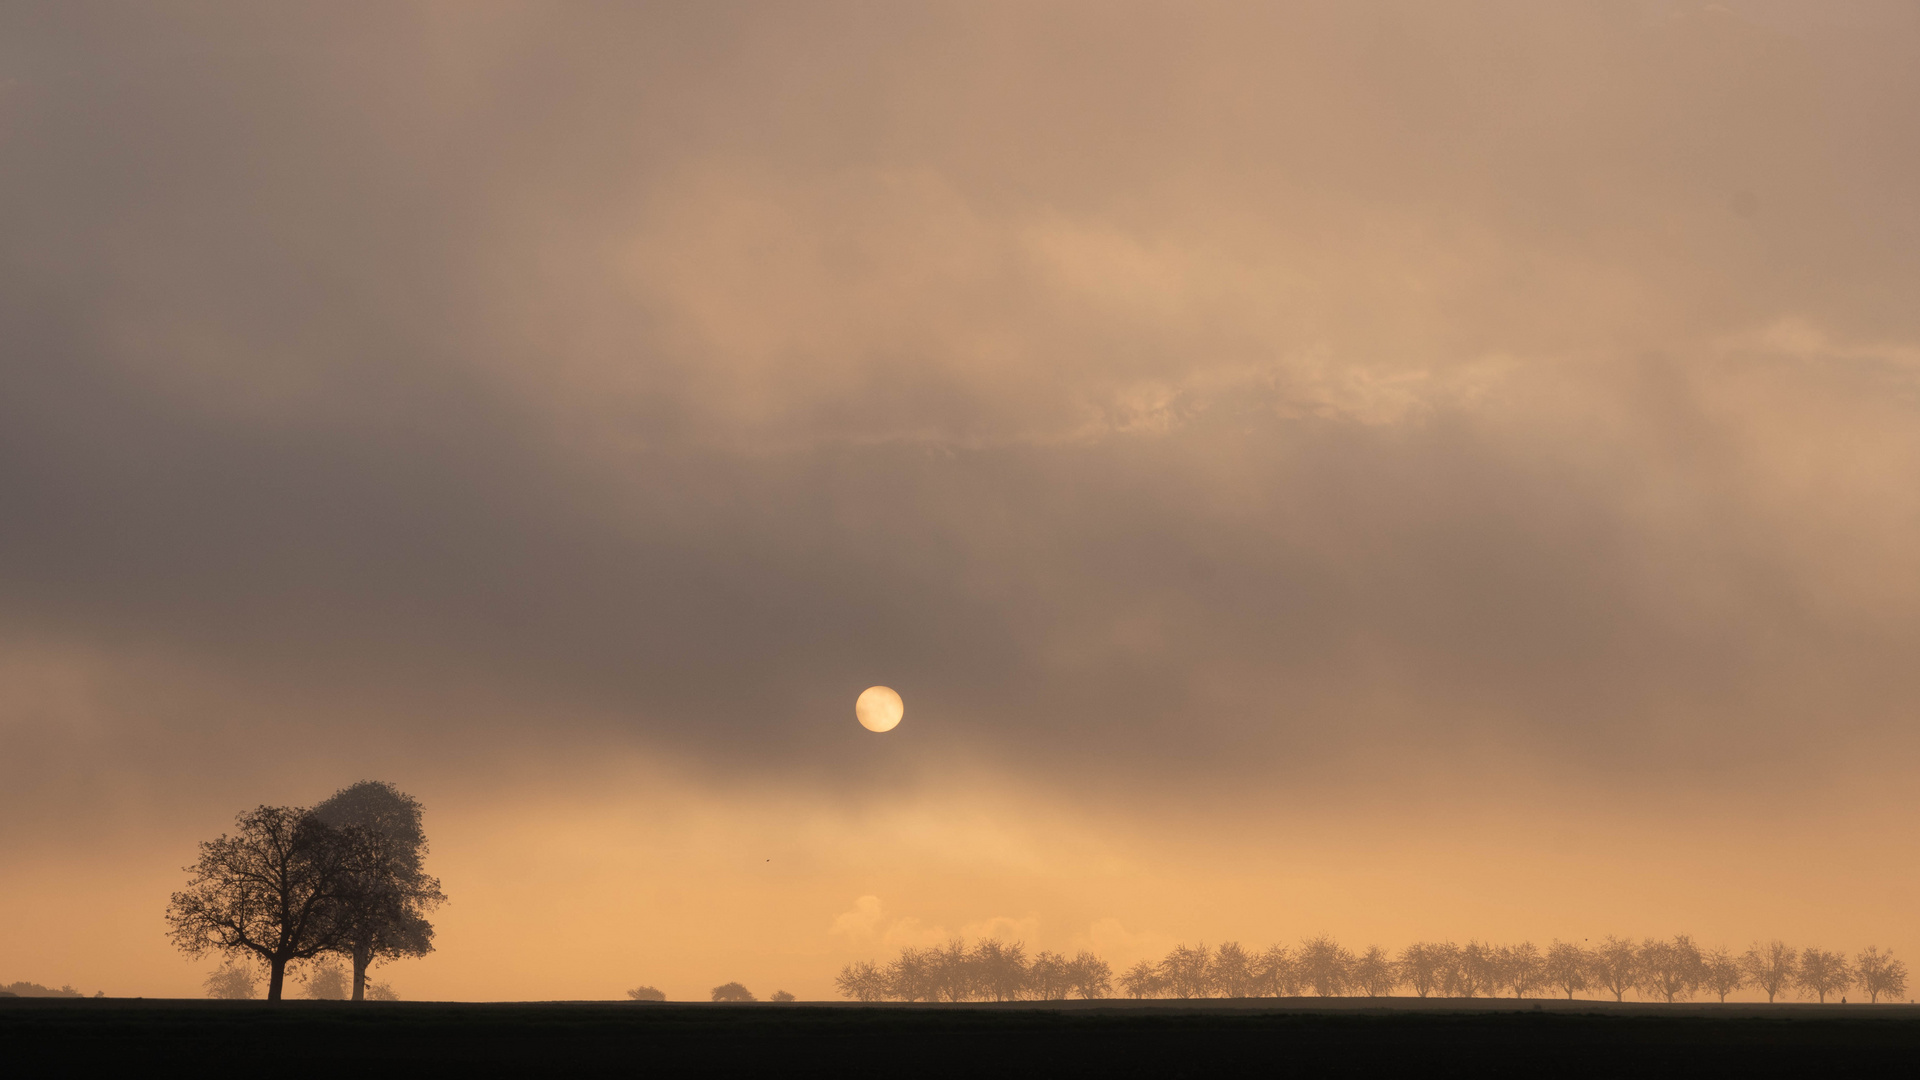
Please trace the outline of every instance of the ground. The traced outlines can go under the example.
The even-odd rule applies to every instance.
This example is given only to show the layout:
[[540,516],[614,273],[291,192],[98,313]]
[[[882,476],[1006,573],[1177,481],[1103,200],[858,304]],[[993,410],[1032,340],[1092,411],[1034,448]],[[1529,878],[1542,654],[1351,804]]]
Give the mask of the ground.
[[0,1045],[19,1076],[178,1064],[220,1075],[529,1074],[617,1071],[667,1075],[980,1076],[1220,1076],[1224,1075],[1613,1076],[1911,1075],[1920,1070],[1920,1009],[1910,1005],[1746,1006],[1378,1000],[925,1005],[606,1003],[449,1003],[237,1002],[119,999],[0,999]]

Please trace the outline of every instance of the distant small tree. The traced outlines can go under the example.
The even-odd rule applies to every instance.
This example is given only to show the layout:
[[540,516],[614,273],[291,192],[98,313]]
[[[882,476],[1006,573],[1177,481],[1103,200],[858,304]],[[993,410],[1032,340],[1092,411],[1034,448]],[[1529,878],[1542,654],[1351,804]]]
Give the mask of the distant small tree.
[[1690,999],[1698,990],[1704,980],[1703,957],[1688,935],[1676,935],[1673,939],[1665,941],[1646,939],[1639,951],[1640,988],[1648,996],[1658,998],[1668,1003]]
[[1494,951],[1494,964],[1500,986],[1512,991],[1516,999],[1524,998],[1540,988],[1546,981],[1545,964],[1537,949],[1531,942],[1523,941],[1517,945],[1501,946]]
[[865,1003],[877,1002],[888,996],[887,978],[871,961],[859,961],[845,966],[835,980],[836,989],[844,996]]
[[304,996],[317,1000],[347,1000],[351,991],[348,973],[340,965],[332,963],[320,963],[310,970],[305,979]]
[[1560,992],[1564,992],[1568,1000],[1572,1000],[1576,991],[1588,989],[1591,960],[1586,950],[1576,944],[1555,940],[1545,954],[1544,975],[1548,985]]
[[1338,996],[1345,993],[1351,984],[1354,959],[1351,953],[1328,935],[1323,934],[1301,943],[1296,959],[1302,983],[1320,997]]
[[1803,996],[1813,995],[1823,1004],[1828,994],[1838,994],[1849,988],[1853,981],[1853,973],[1844,953],[1809,947],[1801,952],[1796,983]]
[[1705,952],[1702,957],[1703,987],[1716,995],[1719,1002],[1725,1003],[1728,994],[1738,991],[1747,984],[1747,976],[1740,963],[1726,948],[1722,947]]
[[776,1003],[791,1003],[797,1000],[794,994],[782,989],[773,992],[769,1000]]
[[1438,971],[1441,995],[1448,997],[1468,997],[1472,995],[1473,985],[1467,974],[1466,950],[1450,941],[1434,944],[1432,948],[1438,960]]
[[711,1001],[718,1003],[741,1003],[754,1002],[758,1000],[744,985],[736,981],[714,987],[711,992]]
[[1072,991],[1084,999],[1106,998],[1110,995],[1112,987],[1112,972],[1107,962],[1091,952],[1082,950],[1068,964],[1068,977]]
[[1028,968],[1027,983],[1032,996],[1040,1000],[1063,1000],[1072,992],[1072,984],[1068,961],[1058,953],[1043,950],[1036,954]]
[[934,994],[927,1000],[963,1001],[975,995],[978,978],[978,967],[975,953],[969,950],[962,939],[954,938],[946,946],[930,948],[922,956],[928,967],[928,975]]
[[1293,956],[1285,947],[1276,944],[1263,951],[1253,962],[1256,993],[1261,996],[1278,997],[1292,997],[1298,995],[1299,985],[1298,969]]
[[1630,940],[1610,935],[1590,952],[1591,965],[1590,974],[1592,984],[1614,995],[1616,1002],[1621,1001],[1626,990],[1634,988],[1640,984],[1640,949]]
[[1460,996],[1471,998],[1482,995],[1493,996],[1499,981],[1499,975],[1496,950],[1490,945],[1471,939],[1459,952],[1457,966]]
[[383,982],[367,983],[364,989],[364,1000],[382,1002],[396,1002],[401,999],[389,983]]
[[244,962],[230,961],[211,973],[204,982],[208,997],[218,999],[242,1000],[255,998],[257,993],[258,974],[253,966]]
[[904,1001],[935,1001],[941,998],[940,950],[903,947],[898,957],[887,966],[884,975],[884,996]]
[[1775,940],[1764,945],[1755,942],[1740,958],[1740,963],[1749,983],[1766,994],[1769,1003],[1775,1002],[1777,996],[1792,986],[1797,974],[1797,952],[1782,941]]
[[263,806],[237,816],[238,833],[202,843],[198,862],[186,869],[193,875],[185,890],[172,894],[166,916],[175,946],[196,957],[213,950],[234,957],[252,955],[268,969],[268,1001],[281,1000],[287,966],[337,949],[346,928],[334,915],[355,853],[354,830],[335,830],[301,807]]
[[1859,988],[1869,994],[1871,1003],[1876,1003],[1884,996],[1892,1000],[1905,993],[1907,985],[1907,968],[1903,962],[1893,957],[1890,950],[1884,951],[1870,945],[1859,954],[1855,967]]
[[1123,991],[1129,998],[1140,999],[1160,996],[1165,991],[1165,984],[1161,972],[1161,966],[1151,961],[1142,960],[1134,965],[1119,977]]
[[1404,947],[1397,961],[1400,981],[1411,988],[1419,998],[1425,998],[1441,988],[1445,954],[1432,943],[1416,942]]
[[1381,946],[1373,945],[1358,957],[1352,968],[1352,986],[1369,997],[1391,996],[1400,981],[1398,968],[1389,954]]
[[996,1001],[1011,1001],[1020,999],[1028,988],[1029,968],[1022,942],[1002,943],[995,939],[984,939],[977,943],[973,953],[976,970],[976,986],[984,995]]
[[664,992],[650,985],[643,985],[626,991],[627,998],[635,1001],[662,1002],[667,1000]]
[[1222,943],[1211,959],[1208,981],[1214,991],[1227,998],[1242,998],[1256,995],[1257,986],[1253,958],[1236,940]]
[[[58,988],[51,988],[28,981],[19,981],[10,984],[0,985],[0,991],[14,997],[43,997],[76,998],[84,996],[80,991],[70,985],[64,985]],[[96,998],[104,995],[96,992]]]
[[1208,996],[1211,992],[1210,968],[1211,954],[1207,946],[1203,943],[1191,949],[1182,943],[1170,951],[1160,965],[1161,982],[1166,992],[1175,998],[1188,999]]

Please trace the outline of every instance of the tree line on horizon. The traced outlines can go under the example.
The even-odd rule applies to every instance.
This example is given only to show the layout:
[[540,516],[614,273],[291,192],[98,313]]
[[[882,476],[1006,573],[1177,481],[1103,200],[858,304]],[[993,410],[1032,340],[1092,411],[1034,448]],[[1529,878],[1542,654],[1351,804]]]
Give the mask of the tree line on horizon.
[[900,955],[882,968],[866,960],[847,965],[834,980],[843,996],[867,1003],[885,1000],[948,1002],[972,1000],[1008,1001],[1025,999],[1062,1000],[1070,997],[1101,998],[1111,995],[1112,973],[1108,963],[1086,950],[1071,958],[1045,950],[1028,959],[1023,943],[983,939],[970,948],[959,938],[943,946],[902,949]]
[[1857,988],[1873,1002],[1894,1001],[1907,992],[1907,967],[1887,950],[1869,946],[1854,957],[1818,948],[1795,949],[1780,941],[1758,944],[1737,955],[1725,948],[1702,949],[1687,935],[1639,941],[1611,936],[1592,946],[1555,940],[1544,951],[1531,944],[1415,942],[1394,955],[1376,944],[1356,953],[1323,934],[1290,948],[1277,944],[1257,953],[1231,941],[1216,947],[1178,945],[1159,961],[1140,961],[1114,979],[1106,962],[1085,950],[1071,959],[1044,950],[1028,960],[1023,944],[981,939],[970,947],[961,939],[929,948],[907,947],[885,966],[862,960],[845,966],[834,981],[842,996],[860,1001],[1054,1000],[1110,997],[1115,983],[1127,998],[1387,997],[1405,989],[1418,997],[1476,998],[1595,995],[1621,1001],[1629,991],[1644,999],[1672,1003],[1710,994],[1723,1003],[1729,994],[1749,988],[1765,993],[1769,1003],[1790,992],[1823,1002]]
[[[171,939],[190,956],[220,953],[227,962],[206,980],[211,996],[251,998],[258,968],[266,969],[269,1001],[281,1000],[289,965],[313,965],[307,988],[312,996],[347,997],[347,973],[325,958],[334,957],[351,966],[351,1000],[368,998],[367,970],[377,963],[432,952],[433,927],[425,916],[445,900],[438,881],[423,868],[427,846],[420,803],[388,783],[362,780],[312,808],[263,805],[236,816],[237,833],[203,842],[186,889],[172,894],[166,914]],[[389,988],[376,983],[371,997],[391,997]]]

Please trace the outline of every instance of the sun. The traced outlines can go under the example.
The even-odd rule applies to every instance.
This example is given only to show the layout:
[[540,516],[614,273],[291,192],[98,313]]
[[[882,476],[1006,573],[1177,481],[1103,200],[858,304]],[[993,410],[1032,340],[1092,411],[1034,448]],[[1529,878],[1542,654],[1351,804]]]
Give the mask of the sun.
[[872,686],[861,693],[856,702],[855,709],[856,717],[862,726],[873,732],[886,732],[898,725],[904,714],[903,700],[897,692],[887,686]]

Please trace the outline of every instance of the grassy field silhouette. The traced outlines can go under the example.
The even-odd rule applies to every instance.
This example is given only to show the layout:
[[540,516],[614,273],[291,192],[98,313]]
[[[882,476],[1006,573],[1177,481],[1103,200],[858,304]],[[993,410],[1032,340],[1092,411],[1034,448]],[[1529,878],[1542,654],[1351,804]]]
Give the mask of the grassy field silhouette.
[[1393,999],[1146,1001],[930,1005],[630,1003],[382,1003],[23,999],[0,1003],[0,1042],[17,1063],[78,1068],[150,1068],[171,1063],[210,1070],[249,1069],[271,1061],[276,1072],[318,1075],[348,1069],[379,1074],[437,1068],[470,1074],[625,1069],[674,1075],[1033,1075],[1056,1076],[1405,1073],[1427,1076],[1813,1075],[1896,1069],[1920,1059],[1920,1006],[1682,1005]]

